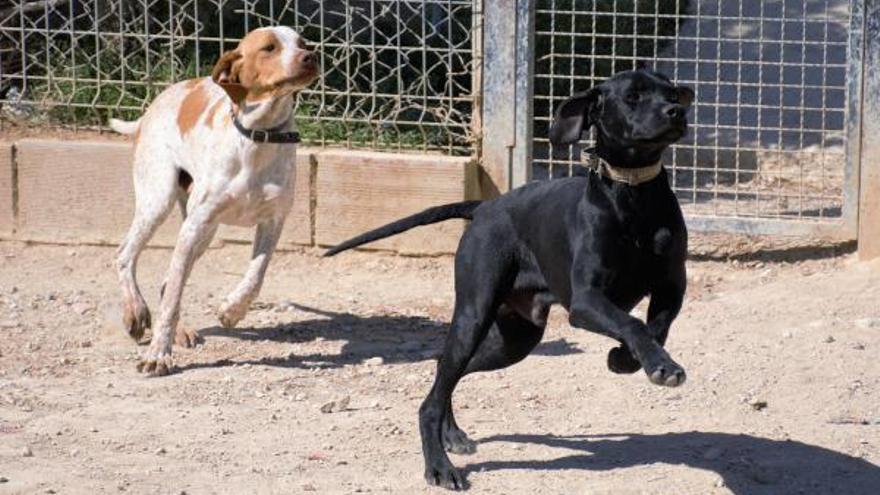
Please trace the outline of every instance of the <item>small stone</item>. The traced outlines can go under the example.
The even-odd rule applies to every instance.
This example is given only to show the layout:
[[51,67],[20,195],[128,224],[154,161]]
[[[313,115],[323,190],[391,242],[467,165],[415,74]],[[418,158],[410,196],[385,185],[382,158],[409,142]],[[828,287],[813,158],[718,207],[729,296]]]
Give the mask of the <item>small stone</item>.
[[835,342],[836,339],[832,336],[828,335],[830,336],[824,337],[826,338],[822,341],[825,343],[831,343]]
[[859,417],[846,415],[838,415],[830,418],[826,421],[830,424],[841,425],[868,425],[871,423],[867,419]]
[[91,341],[85,340],[86,341],[82,341],[80,344],[82,348],[90,348],[92,347],[92,343]]
[[399,345],[399,350],[403,352],[413,352],[421,350],[423,346],[422,342],[414,341],[408,341]]
[[865,348],[864,344],[860,343],[856,342],[858,343],[854,343],[852,347],[855,350],[864,350]]
[[758,483],[767,485],[777,483],[781,476],[780,471],[768,465],[762,464],[753,464],[749,470],[749,477]]
[[79,449],[75,448],[70,451],[70,456],[72,457],[76,457],[78,456],[80,452]]
[[861,318],[854,321],[856,327],[863,329],[867,329],[880,328],[880,318]]
[[706,450],[703,454],[703,459],[711,461],[719,459],[723,453],[723,449],[717,446],[713,446]]
[[24,448],[23,446],[21,453],[22,457],[32,457],[34,456],[33,452],[29,446],[25,446]]
[[10,480],[9,479],[3,476],[0,476],[0,483],[6,483]]
[[347,409],[350,402],[350,396],[347,396],[331,401],[321,406],[320,411],[323,413],[334,413],[343,411]]
[[163,447],[159,447],[155,452],[156,455],[162,455],[166,453],[166,449]]
[[379,366],[384,364],[384,360],[381,356],[377,356],[368,359],[364,361],[364,364],[368,366]]
[[327,460],[327,456],[324,454],[320,452],[313,452],[309,454],[308,453],[307,460],[314,461],[323,461]]
[[80,315],[85,315],[89,313],[89,312],[93,310],[93,306],[91,304],[83,302],[77,302],[72,305],[71,308],[74,312]]
[[752,409],[756,411],[760,411],[768,407],[768,405],[767,401],[755,399],[754,399],[748,403],[752,408]]

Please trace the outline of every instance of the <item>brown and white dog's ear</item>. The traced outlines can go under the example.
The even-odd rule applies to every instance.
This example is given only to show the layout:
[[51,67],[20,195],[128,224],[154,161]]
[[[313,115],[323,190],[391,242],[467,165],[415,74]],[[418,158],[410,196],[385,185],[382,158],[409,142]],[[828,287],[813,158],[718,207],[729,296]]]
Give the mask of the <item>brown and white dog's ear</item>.
[[571,144],[580,140],[582,132],[590,127],[594,122],[594,113],[601,104],[602,90],[601,85],[584,92],[575,94],[563,103],[557,110],[549,132],[549,139],[554,145]]
[[238,50],[232,50],[224,53],[215,65],[212,74],[212,80],[223,88],[231,99],[237,103],[244,99],[248,90],[241,85],[238,75],[238,71],[234,63],[243,57]]

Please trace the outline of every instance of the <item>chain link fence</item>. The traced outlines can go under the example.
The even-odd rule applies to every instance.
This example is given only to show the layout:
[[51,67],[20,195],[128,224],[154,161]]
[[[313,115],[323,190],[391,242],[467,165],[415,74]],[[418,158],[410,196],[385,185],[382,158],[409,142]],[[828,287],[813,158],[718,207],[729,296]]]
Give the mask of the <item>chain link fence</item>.
[[537,0],[535,23],[534,178],[541,179],[569,175],[571,165],[579,160],[579,150],[554,149],[546,138],[553,111],[569,94],[591,87],[618,70],[633,69],[641,61],[696,91],[696,103],[690,114],[691,130],[688,138],[673,148],[665,163],[672,176],[673,186],[689,217],[792,220],[808,222],[840,222],[847,192],[847,124],[850,118],[849,93],[854,74],[849,72],[850,44],[852,5],[859,3],[840,0]]
[[473,82],[475,8],[473,0],[273,0],[252,1],[214,0],[0,0],[0,119],[6,123],[100,129],[110,116],[133,118],[169,83],[209,73],[220,52],[232,48],[244,34],[259,26],[283,24],[294,27],[319,50],[323,76],[320,81],[300,95],[297,110],[301,133],[310,144],[372,149],[433,151],[456,155],[472,154],[473,134],[471,126],[476,86]]
[[[101,129],[109,116],[136,117],[168,83],[207,73],[219,54],[256,26],[287,24],[301,32],[321,52],[322,80],[300,95],[297,112],[303,137],[313,145],[467,155],[479,153],[482,87],[482,48],[484,4],[493,6],[493,12],[527,12],[533,21],[516,27],[510,41],[533,58],[533,75],[519,70],[520,62],[504,59],[517,67],[516,85],[527,79],[532,86],[513,102],[493,101],[494,108],[514,106],[527,122],[522,141],[529,143],[520,177],[544,179],[569,175],[580,150],[553,148],[546,138],[553,111],[565,97],[593,86],[615,72],[636,67],[641,61],[696,90],[696,103],[691,113],[692,132],[665,159],[674,187],[693,226],[706,219],[727,230],[754,231],[754,226],[773,225],[761,231],[774,232],[814,232],[827,226],[853,235],[857,214],[861,64],[864,0],[287,0],[236,1],[230,0],[0,0],[0,125],[15,123]],[[534,26],[534,46],[523,31]]]

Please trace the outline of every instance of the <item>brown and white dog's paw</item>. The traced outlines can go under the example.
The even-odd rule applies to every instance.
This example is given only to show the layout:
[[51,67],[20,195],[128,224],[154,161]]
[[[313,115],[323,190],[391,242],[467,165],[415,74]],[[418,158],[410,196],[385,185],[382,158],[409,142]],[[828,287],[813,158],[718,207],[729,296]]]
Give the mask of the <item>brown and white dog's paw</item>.
[[152,355],[148,353],[141,358],[137,365],[138,372],[155,377],[168,375],[174,371],[173,361],[170,353],[157,355]]
[[175,329],[160,328],[154,330],[154,334],[149,347],[142,355],[137,365],[138,372],[151,376],[164,376],[172,373],[174,369],[172,358],[171,332]]
[[151,328],[151,315],[147,305],[143,302],[132,301],[131,303],[126,304],[123,310],[123,322],[125,330],[132,339],[139,342],[144,336],[146,329]]
[[204,342],[204,340],[196,330],[185,328],[181,325],[178,325],[175,334],[175,345],[187,348],[192,348]]
[[226,328],[233,328],[243,319],[247,312],[248,306],[243,304],[231,304],[225,301],[221,306],[218,312],[218,318],[222,326]]

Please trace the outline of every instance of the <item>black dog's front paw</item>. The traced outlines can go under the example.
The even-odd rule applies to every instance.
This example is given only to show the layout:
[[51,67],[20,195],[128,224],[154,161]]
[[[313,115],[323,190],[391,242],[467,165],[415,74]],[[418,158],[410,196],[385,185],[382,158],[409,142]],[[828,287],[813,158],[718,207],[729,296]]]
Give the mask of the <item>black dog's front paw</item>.
[[450,464],[439,467],[430,466],[426,467],[425,478],[428,484],[434,486],[439,486],[451,490],[465,490],[466,488],[464,477],[461,472]]
[[631,352],[624,344],[610,350],[608,354],[607,363],[608,369],[613,372],[619,374],[631,374],[636,372],[641,369],[641,364],[633,357]]
[[657,385],[672,387],[676,387],[682,385],[686,380],[686,374],[684,369],[679,365],[667,357],[659,362],[656,366],[646,366],[645,370],[648,375],[651,382]]

